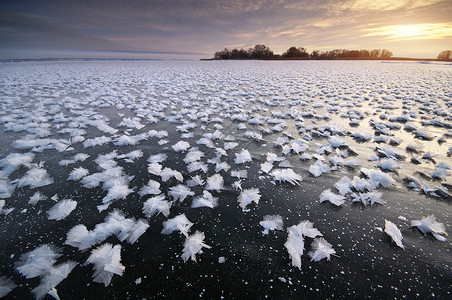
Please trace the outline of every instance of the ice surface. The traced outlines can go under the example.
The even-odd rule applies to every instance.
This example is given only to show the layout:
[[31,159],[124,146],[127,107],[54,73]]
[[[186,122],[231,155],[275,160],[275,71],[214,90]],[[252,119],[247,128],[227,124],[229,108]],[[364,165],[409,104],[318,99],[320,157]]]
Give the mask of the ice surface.
[[[329,298],[333,294],[339,298],[350,296],[352,285],[364,287],[353,292],[355,296],[384,297],[417,297],[445,296],[444,279],[448,275],[441,263],[449,260],[446,230],[450,213],[447,203],[451,196],[450,156],[451,118],[450,71],[447,64],[435,63],[363,61],[243,62],[51,62],[5,62],[0,69],[1,94],[0,113],[0,212],[3,228],[0,264],[5,275],[19,286],[7,295],[20,299],[29,289],[37,298],[48,293],[57,296],[56,286],[74,266],[67,258],[83,261],[90,255],[95,271],[94,280],[109,285],[113,274],[122,274],[121,251],[130,274],[117,279],[117,286],[108,288],[112,298],[142,298],[144,291],[175,298],[175,291],[185,290],[188,298],[201,296],[191,294],[194,286],[204,289],[202,296],[215,298],[254,295],[258,290],[263,296],[289,298]],[[386,245],[372,229],[383,220],[394,220],[402,214],[409,219],[417,219],[416,212],[434,213],[444,224],[431,217],[412,221],[424,234],[431,233],[445,243],[422,242],[421,252],[406,235],[403,243],[411,243],[403,252]],[[32,280],[15,275],[10,260],[16,255],[38,248],[42,240],[60,245],[65,239],[64,251],[54,251],[59,256]],[[82,298],[88,298],[97,287],[89,282],[90,268],[77,268],[77,276],[57,290],[60,296],[76,289]],[[292,224],[297,218],[314,220],[319,230],[304,222],[283,231],[283,222]],[[343,251],[342,258],[329,263],[311,263],[334,255],[334,248]],[[387,222],[384,230],[397,244],[398,228]],[[255,272],[247,279],[250,263],[257,268],[263,263],[269,272]],[[284,242],[292,263],[301,273],[287,268],[288,258],[281,251]],[[391,281],[380,281],[381,270],[391,269]],[[162,221],[165,235],[178,230],[182,235],[160,236],[157,232]],[[175,260],[199,260],[197,265],[187,263],[182,270]],[[127,289],[138,278],[145,289]],[[205,255],[204,231],[212,248]],[[239,274],[233,288],[227,274]],[[224,265],[208,266],[222,256]],[[318,205],[319,199],[340,206]],[[142,272],[147,265],[154,267],[149,275]],[[360,266],[358,273],[353,266],[358,255]],[[431,276],[426,278],[421,271],[428,268]],[[162,279],[154,286],[154,275]],[[319,237],[321,231],[331,244]],[[336,285],[339,275],[344,285]],[[212,279],[218,288],[212,292]],[[414,281],[404,280],[407,276],[418,279]],[[282,278],[277,286],[273,278]],[[306,263],[301,264],[306,249]]]

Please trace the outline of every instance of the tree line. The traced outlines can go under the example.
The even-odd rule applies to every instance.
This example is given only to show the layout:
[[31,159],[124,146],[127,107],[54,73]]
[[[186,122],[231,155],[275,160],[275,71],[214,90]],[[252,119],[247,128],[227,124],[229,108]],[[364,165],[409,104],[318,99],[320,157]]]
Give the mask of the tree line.
[[226,49],[214,53],[214,59],[220,60],[229,59],[314,59],[318,60],[325,59],[383,59],[392,57],[393,53],[386,49],[360,50],[352,50],[338,49],[327,51],[321,51],[315,50],[310,53],[303,47],[291,47],[281,55],[272,53],[274,52],[268,47],[264,45],[259,44],[247,50],[243,49]]

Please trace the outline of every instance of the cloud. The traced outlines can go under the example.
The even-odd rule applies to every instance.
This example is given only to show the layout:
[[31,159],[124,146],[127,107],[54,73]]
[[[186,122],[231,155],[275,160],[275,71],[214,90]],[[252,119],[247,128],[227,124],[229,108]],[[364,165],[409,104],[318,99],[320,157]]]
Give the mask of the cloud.
[[399,0],[395,1],[391,0],[380,0],[376,1],[372,0],[357,0],[359,1],[348,3],[351,4],[350,8],[360,11],[365,10],[388,11],[392,10],[405,9],[410,9],[428,6],[438,3],[444,2],[444,0],[419,0],[415,1],[411,0]]
[[[281,53],[291,46],[299,46],[308,47],[312,50],[325,48],[330,45],[348,49],[352,47],[360,48],[381,47],[391,49],[391,43],[401,39],[390,26],[425,24],[446,24],[450,27],[452,8],[449,0],[402,0],[398,1],[344,0],[193,0],[136,0],[132,1],[110,0],[70,1],[44,0],[36,1],[14,0],[3,0],[2,7],[9,18],[0,16],[0,48],[16,46],[27,47],[71,48],[92,50],[105,49],[126,51],[191,52],[202,53],[220,50],[229,45],[240,45],[246,48],[259,43],[268,45],[277,53]],[[436,29],[434,37],[450,41],[446,28]],[[424,33],[415,37],[431,39],[433,35]],[[397,19],[397,24],[390,23]]]
[[0,40],[3,48],[22,47],[31,47],[57,49],[68,49],[81,50],[85,49],[96,50],[103,50],[119,46],[104,39],[70,29],[62,26],[58,24],[54,24],[46,20],[36,16],[26,14],[8,13],[0,13],[0,26],[2,29],[0,32]]

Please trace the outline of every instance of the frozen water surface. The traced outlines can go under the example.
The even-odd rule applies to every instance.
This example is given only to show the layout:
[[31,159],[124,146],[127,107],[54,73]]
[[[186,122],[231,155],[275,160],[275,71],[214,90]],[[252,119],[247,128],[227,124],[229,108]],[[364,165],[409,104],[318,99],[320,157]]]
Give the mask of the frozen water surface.
[[[119,62],[74,61],[70,62],[13,62],[0,65],[0,296],[18,299],[48,298],[58,295],[62,299],[123,299],[197,297],[216,298],[410,298],[451,297],[452,268],[451,213],[452,65],[444,63],[341,61],[286,62],[279,61],[145,62]],[[301,224],[314,224],[318,236],[296,231]]]

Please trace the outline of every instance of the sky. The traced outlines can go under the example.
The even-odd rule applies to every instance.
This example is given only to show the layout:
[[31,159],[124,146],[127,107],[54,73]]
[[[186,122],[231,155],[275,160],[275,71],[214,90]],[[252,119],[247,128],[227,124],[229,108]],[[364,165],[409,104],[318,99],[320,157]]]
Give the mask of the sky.
[[436,58],[440,51],[452,49],[452,0],[301,0],[297,1],[287,0],[135,0],[124,1],[116,0],[0,0],[0,58],[85,57],[107,57],[196,59],[213,57],[213,53],[226,48],[249,48],[257,44],[264,44],[279,55],[292,46],[303,47],[310,52],[314,50],[351,49],[390,49],[396,57]]

